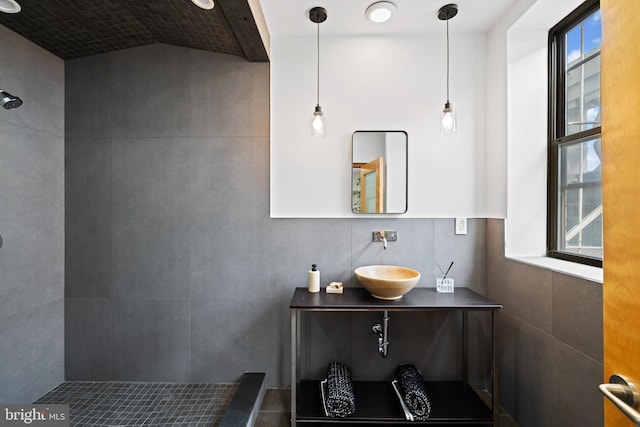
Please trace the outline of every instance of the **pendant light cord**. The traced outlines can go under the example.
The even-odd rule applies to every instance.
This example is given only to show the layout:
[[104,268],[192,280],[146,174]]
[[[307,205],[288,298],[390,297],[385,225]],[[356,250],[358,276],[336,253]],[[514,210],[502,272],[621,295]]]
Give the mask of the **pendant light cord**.
[[447,19],[446,22],[446,34],[447,54],[447,103],[449,103],[449,19]]
[[319,30],[320,24],[318,21],[317,26],[317,106],[319,106],[319,99],[320,77],[320,64],[319,66],[320,60],[320,51]]

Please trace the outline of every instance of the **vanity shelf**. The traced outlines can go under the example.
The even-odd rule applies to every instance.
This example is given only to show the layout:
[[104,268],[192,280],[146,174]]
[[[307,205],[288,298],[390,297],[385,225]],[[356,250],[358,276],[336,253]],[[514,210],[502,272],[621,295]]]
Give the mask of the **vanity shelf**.
[[[456,288],[455,293],[439,293],[433,288],[415,288],[398,301],[387,301],[374,298],[364,288],[345,288],[343,294],[309,293],[306,288],[296,288],[290,303],[292,351],[292,370],[291,425],[324,424],[356,424],[385,425],[389,424],[436,425],[497,425],[498,398],[495,353],[495,313],[502,306],[466,288]],[[465,368],[462,381],[434,381],[424,382],[432,407],[432,411],[428,420],[422,422],[406,420],[390,381],[353,381],[356,404],[356,413],[346,418],[332,418],[324,416],[319,381],[299,379],[300,337],[300,314],[308,311],[342,312],[399,311],[454,311],[462,313],[463,353],[463,366],[467,366],[468,359],[467,342],[467,312],[472,311],[484,311],[491,315],[491,359],[492,397],[488,406],[467,383],[467,372]]]

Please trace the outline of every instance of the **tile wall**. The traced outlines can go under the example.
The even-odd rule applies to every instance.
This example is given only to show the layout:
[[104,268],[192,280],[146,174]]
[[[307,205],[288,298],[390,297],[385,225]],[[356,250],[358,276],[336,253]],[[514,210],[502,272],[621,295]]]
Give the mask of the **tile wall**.
[[597,387],[603,380],[602,311],[602,284],[585,280],[524,264],[504,257],[504,220],[487,220],[487,280],[489,297],[501,301],[504,307],[498,318],[498,352],[501,403],[521,427],[534,426],[588,426],[597,427],[603,425],[603,399]]
[[64,62],[0,25],[0,88],[22,99],[24,103],[20,108],[11,110],[0,109],[0,232],[3,242],[0,252],[0,362],[0,403],[24,403],[46,392],[64,379],[64,104]]

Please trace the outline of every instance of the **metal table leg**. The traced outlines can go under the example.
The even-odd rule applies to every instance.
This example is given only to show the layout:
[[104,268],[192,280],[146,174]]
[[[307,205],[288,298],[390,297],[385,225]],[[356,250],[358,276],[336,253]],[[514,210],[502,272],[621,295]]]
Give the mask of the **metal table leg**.
[[491,312],[491,359],[492,367],[491,371],[492,379],[492,399],[493,423],[494,427],[498,427],[499,404],[498,381],[498,368],[496,358],[496,341],[495,336],[496,332],[495,313],[496,313],[493,309]]
[[291,426],[296,427],[297,405],[297,393],[296,395],[298,378],[299,336],[298,324],[299,310],[290,309],[291,331],[291,364],[292,368],[291,373]]

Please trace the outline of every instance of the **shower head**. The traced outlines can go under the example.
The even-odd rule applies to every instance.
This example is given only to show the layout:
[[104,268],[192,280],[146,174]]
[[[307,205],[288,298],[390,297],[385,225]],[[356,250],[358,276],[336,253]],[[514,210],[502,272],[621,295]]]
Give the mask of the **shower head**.
[[12,109],[20,107],[23,103],[21,99],[8,93],[1,89],[0,90],[0,104],[6,109]]

